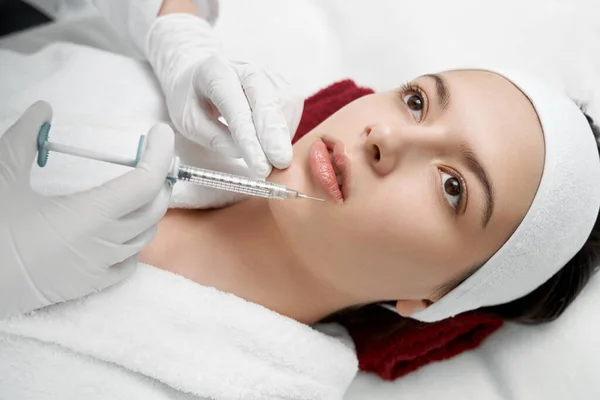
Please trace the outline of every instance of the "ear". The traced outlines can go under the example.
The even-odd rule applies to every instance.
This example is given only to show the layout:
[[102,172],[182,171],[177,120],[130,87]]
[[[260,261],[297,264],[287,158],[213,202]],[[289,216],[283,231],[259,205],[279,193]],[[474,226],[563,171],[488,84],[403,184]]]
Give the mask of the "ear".
[[396,306],[396,310],[398,314],[404,317],[408,318],[415,313],[419,311],[423,310],[433,303],[430,299],[426,299],[424,300],[401,300],[397,301]]

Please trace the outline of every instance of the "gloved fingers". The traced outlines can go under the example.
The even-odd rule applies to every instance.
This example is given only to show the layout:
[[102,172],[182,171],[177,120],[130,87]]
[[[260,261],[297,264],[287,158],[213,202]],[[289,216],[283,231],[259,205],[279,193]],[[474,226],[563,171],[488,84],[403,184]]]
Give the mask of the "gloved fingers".
[[256,70],[247,65],[242,65],[237,68],[243,88],[251,108],[255,128],[263,151],[273,166],[280,169],[287,168],[292,161],[292,150],[291,137],[277,91],[272,82],[262,70]]
[[168,208],[172,189],[171,183],[166,182],[157,197],[149,203],[131,213],[124,216],[117,221],[110,227],[106,235],[110,236],[110,240],[116,243],[126,243],[158,223],[165,214]]
[[40,129],[45,122],[51,122],[52,118],[52,108],[46,101],[38,101],[29,107],[24,113],[0,138],[0,159],[8,168],[11,172],[15,180],[25,177],[29,177],[33,160],[37,152],[37,138]]
[[137,253],[116,264],[109,267],[110,270],[117,271],[118,274],[122,276],[127,276],[131,275],[136,268],[138,263],[139,257],[139,253]]
[[275,89],[277,97],[281,105],[283,114],[286,121],[288,130],[290,134],[290,139],[293,139],[298,128],[302,115],[304,107],[304,97],[294,89],[291,83],[285,79],[282,75],[265,68],[264,73]]
[[174,136],[172,129],[168,125],[159,123],[151,129],[146,140],[146,147],[140,161],[135,169],[100,186],[78,194],[71,196],[72,205],[77,205],[80,209],[85,208],[92,211],[88,204],[101,204],[101,212],[110,218],[117,219],[138,209],[155,199],[165,184],[166,178],[173,158]]
[[111,251],[104,268],[100,271],[95,272],[104,274],[110,270],[118,266],[125,261],[136,260],[136,263],[139,258],[139,253],[149,244],[150,244],[155,237],[157,232],[157,225],[152,225],[152,226],[126,241],[120,244],[114,244],[110,251]]
[[225,156],[233,158],[240,158],[241,154],[234,141],[228,127],[223,124],[216,119],[210,119],[210,110],[206,110],[197,104],[197,99],[193,99],[196,104],[188,110],[184,123],[182,134],[187,138],[207,148]]
[[139,258],[139,251],[134,254],[126,258],[122,261],[118,262],[111,266],[103,270],[102,279],[103,287],[98,289],[102,289],[113,285],[122,281],[132,275],[135,271],[137,267]]
[[252,117],[252,111],[242,87],[238,74],[227,62],[218,57],[214,56],[207,60],[199,67],[194,80],[195,90],[200,94],[210,100],[223,116],[227,123],[233,139],[248,167],[261,177],[266,177],[270,172],[271,166],[263,150],[258,138]]
[[157,225],[153,225],[137,235],[124,243],[123,244],[120,249],[120,254],[122,255],[122,259],[133,256],[139,259],[139,253],[153,241],[156,236],[157,232]]

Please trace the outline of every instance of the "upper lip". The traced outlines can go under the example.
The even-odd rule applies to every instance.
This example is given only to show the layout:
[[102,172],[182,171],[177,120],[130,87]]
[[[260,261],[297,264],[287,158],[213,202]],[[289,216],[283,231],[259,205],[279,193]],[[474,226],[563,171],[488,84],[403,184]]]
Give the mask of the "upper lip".
[[344,200],[346,200],[349,192],[350,172],[350,162],[345,152],[345,147],[342,141],[328,137],[321,137],[328,150],[332,153],[333,161],[333,165],[340,173],[342,182],[340,186],[342,194]]

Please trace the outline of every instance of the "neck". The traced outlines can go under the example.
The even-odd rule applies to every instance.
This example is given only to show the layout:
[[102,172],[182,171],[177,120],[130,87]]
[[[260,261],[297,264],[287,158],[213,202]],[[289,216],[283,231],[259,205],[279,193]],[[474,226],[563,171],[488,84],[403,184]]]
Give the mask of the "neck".
[[310,273],[310,269],[305,267],[300,256],[294,252],[294,243],[289,243],[279,230],[266,201],[261,199],[251,199],[233,206],[208,212],[198,212],[187,210],[172,210],[160,224],[156,244],[160,243],[163,251],[155,248],[155,255],[146,252],[142,257],[144,261],[161,268],[177,273],[206,286],[212,286],[222,291],[231,293],[306,324],[311,324],[346,306],[342,295],[336,295],[334,288]]

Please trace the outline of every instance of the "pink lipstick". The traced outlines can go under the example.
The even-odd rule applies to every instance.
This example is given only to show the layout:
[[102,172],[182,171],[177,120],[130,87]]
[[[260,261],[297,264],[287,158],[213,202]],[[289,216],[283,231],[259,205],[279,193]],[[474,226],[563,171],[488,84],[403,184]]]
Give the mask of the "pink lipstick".
[[345,184],[348,180],[348,161],[342,143],[333,139],[325,138],[314,141],[310,148],[310,167],[313,176],[332,200],[339,204],[343,203],[346,197],[346,191]]

